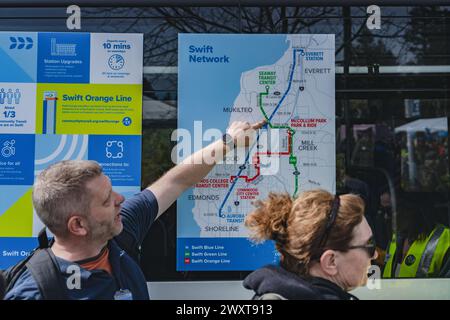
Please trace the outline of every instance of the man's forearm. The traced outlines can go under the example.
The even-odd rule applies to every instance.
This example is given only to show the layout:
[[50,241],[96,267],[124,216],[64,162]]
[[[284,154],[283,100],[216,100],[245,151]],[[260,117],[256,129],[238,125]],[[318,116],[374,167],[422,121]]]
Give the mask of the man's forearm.
[[233,143],[239,147],[248,147],[252,136],[254,136],[254,130],[261,128],[265,124],[265,120],[252,125],[247,122],[235,121],[228,127],[227,133],[233,141],[226,141],[218,140],[191,155],[166,173],[163,177],[159,179],[148,188],[156,197],[158,204],[158,216],[163,212],[187,189],[193,186],[200,181],[211,171],[215,164],[221,161],[230,150],[229,143]]
[[179,164],[173,168],[166,174],[170,177],[166,178],[174,179],[185,186],[187,188],[192,186],[197,183],[202,179],[210,172],[217,162],[221,161],[230,150],[230,148],[224,144],[222,140],[217,140],[204,148],[194,153],[185,159]]

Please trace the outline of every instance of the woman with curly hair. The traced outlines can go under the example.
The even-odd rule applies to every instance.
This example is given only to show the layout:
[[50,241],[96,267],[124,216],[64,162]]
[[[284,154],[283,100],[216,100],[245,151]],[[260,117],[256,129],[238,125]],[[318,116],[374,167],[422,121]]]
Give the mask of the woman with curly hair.
[[244,280],[244,287],[255,291],[254,299],[338,299],[345,300],[357,298],[347,292],[357,287],[365,285],[368,279],[367,274],[372,259],[376,259],[377,255],[372,231],[364,216],[364,202],[359,196],[351,194],[335,196],[324,190],[305,191],[295,200],[286,194],[270,193],[268,199],[254,203],[257,208],[246,217],[246,227],[250,230],[251,238],[255,241],[273,240],[281,256],[279,266],[269,265],[255,271]]

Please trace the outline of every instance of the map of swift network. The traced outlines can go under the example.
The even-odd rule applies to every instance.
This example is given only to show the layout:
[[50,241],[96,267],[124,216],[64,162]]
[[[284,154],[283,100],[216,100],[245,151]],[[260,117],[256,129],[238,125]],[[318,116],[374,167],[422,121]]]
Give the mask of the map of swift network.
[[[178,203],[177,270],[251,270],[278,260],[273,244],[269,241],[257,246],[248,240],[248,231],[244,225],[245,216],[254,209],[252,202],[258,199],[265,199],[271,191],[288,193],[294,197],[306,190],[320,188],[335,192],[335,54],[334,35],[237,35],[179,34],[179,127],[190,131],[193,139],[213,128],[220,129],[223,133],[234,120],[247,121],[251,123],[265,119],[268,123],[257,132],[255,140],[247,150],[240,150],[221,164],[216,165],[209,175],[192,189],[183,194]],[[196,150],[203,147],[192,140]]]

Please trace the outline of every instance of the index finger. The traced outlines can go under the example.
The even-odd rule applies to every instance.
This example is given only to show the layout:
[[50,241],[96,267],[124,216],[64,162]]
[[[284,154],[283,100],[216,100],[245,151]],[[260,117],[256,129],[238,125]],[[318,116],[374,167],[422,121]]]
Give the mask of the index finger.
[[251,128],[255,130],[262,128],[267,122],[266,120],[262,120],[262,121],[255,123],[251,125]]

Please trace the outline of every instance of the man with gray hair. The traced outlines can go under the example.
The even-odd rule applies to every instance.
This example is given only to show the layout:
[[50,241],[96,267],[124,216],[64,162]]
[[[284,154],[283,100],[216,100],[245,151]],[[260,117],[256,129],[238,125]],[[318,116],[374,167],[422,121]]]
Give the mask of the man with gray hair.
[[[55,264],[60,275],[58,291],[61,291],[60,299],[113,299],[118,300],[149,299],[148,290],[144,276],[138,265],[130,256],[134,256],[144,239],[152,223],[187,189],[197,183],[206,176],[218,161],[236,145],[249,145],[248,136],[254,133],[251,129],[259,129],[265,122],[252,125],[247,122],[233,122],[222,140],[218,140],[187,158],[142,192],[125,201],[124,197],[113,190],[110,179],[103,173],[99,164],[94,161],[62,161],[51,166],[42,172],[36,179],[33,190],[33,203],[38,215],[45,225],[54,235],[54,242],[48,252]],[[6,295],[5,299],[46,299],[32,272],[27,269],[20,275]],[[209,158],[207,162],[205,156]]]

